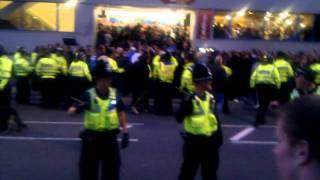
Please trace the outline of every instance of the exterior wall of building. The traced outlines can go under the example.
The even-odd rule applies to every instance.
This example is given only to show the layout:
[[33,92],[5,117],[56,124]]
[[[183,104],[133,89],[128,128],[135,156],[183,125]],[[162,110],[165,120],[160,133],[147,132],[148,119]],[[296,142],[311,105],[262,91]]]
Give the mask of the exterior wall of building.
[[[4,45],[10,53],[15,50],[17,46],[24,46],[28,51],[39,45],[61,42],[63,37],[75,37],[81,45],[93,44],[96,36],[95,31],[95,22],[93,14],[95,6],[109,4],[107,5],[140,6],[158,7],[165,8],[184,8],[196,10],[205,9],[237,10],[247,6],[250,10],[261,11],[281,11],[285,9],[290,8],[292,12],[320,13],[320,1],[310,0],[267,0],[252,0],[249,2],[245,0],[195,0],[195,2],[189,5],[172,5],[165,4],[160,0],[130,0],[130,4],[127,0],[111,0],[107,1],[103,0],[81,0],[82,3],[78,5],[76,13],[75,32],[73,33],[54,32],[26,31],[0,30],[0,44],[4,44]],[[260,48],[258,49],[278,50],[278,49],[295,51],[315,49],[319,49],[320,43],[289,42],[253,40],[228,40],[212,39],[214,40],[207,41],[195,40],[193,45],[200,47],[212,47],[223,50],[245,49]],[[66,2],[61,0],[47,0],[43,2]],[[40,1],[38,0],[30,0],[27,2],[34,1]]]
[[23,46],[27,51],[33,50],[35,46],[56,43],[63,43],[62,39],[65,37],[72,37],[76,38],[77,42],[81,45],[93,44],[95,40],[95,31],[94,27],[95,23],[93,15],[95,5],[85,4],[79,4],[76,11],[75,28],[75,32],[73,33],[42,31],[30,31],[8,30],[0,30],[0,43],[5,47],[8,52],[13,52],[19,46]]

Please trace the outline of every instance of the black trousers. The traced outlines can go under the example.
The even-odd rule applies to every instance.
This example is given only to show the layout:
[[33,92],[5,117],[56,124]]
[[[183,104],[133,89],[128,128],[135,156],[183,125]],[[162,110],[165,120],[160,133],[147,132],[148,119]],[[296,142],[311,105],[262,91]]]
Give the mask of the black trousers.
[[100,168],[102,171],[101,180],[120,180],[120,165],[121,167],[120,158],[120,153],[116,135],[108,136],[101,136],[99,137],[95,135],[83,135],[82,138],[82,147],[80,161],[80,180],[99,180]]
[[290,94],[291,92],[289,83],[285,82],[287,83],[282,83],[279,91],[278,92],[278,100],[280,104],[285,104],[290,101]]
[[265,118],[269,105],[271,101],[275,100],[278,93],[276,87],[271,85],[262,84],[258,84],[256,88],[257,92],[258,101],[259,103],[259,107],[256,114],[256,119],[255,123],[263,123],[265,122]]
[[21,77],[17,77],[16,82],[17,92],[16,99],[17,103],[24,104],[25,104],[29,103],[29,99],[31,94],[31,88],[29,78],[28,76],[19,76]]
[[155,90],[155,95],[154,100],[155,98],[154,105],[154,113],[157,115],[171,115],[172,113],[172,104],[173,88],[172,84],[162,82],[158,82],[160,83],[157,83],[157,86]]
[[11,89],[10,85],[7,85],[4,89],[0,91],[0,132],[7,129],[8,127],[8,121],[10,117],[10,116],[14,116],[14,119],[18,126],[22,125],[23,123],[18,114],[16,110],[12,107],[10,103],[11,97]]
[[212,138],[192,138],[186,137],[184,141],[183,150],[183,161],[178,180],[193,180],[197,173],[198,168],[201,167],[201,175],[203,180],[217,180],[217,172],[219,164],[219,149],[217,145],[212,140]]
[[40,82],[40,88],[42,99],[42,106],[45,107],[56,107],[58,104],[58,92],[59,87],[57,87],[56,79],[51,79],[47,78],[49,79],[41,79]]

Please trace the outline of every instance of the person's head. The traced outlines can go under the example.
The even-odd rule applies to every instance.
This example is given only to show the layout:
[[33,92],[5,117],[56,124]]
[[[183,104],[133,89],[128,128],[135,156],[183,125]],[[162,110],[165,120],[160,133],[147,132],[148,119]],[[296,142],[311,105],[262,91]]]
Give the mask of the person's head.
[[[276,134],[278,141],[277,145],[274,147],[273,151],[281,180],[304,180],[315,173],[319,175],[320,167],[320,123],[319,119],[320,115],[320,97],[316,96],[308,95],[297,99],[283,107],[279,112],[277,119]],[[320,179],[320,177],[315,177],[315,179]]]
[[262,62],[260,63],[265,64],[271,64],[273,61],[273,57],[269,54],[264,54],[261,59]]
[[185,57],[186,61],[189,62],[196,62],[196,52],[195,51],[191,51],[187,53]]
[[99,88],[107,90],[107,88],[111,86],[112,79],[113,73],[109,64],[101,60],[99,60],[96,65],[95,69],[94,70],[94,76],[96,80],[96,84],[97,88]]
[[223,65],[223,59],[221,55],[217,55],[215,59],[215,64],[219,65]]
[[277,53],[277,58],[282,59],[286,59],[286,54],[284,52],[280,51],[278,52]]
[[295,84],[296,82],[296,88],[300,90],[310,90],[314,84],[315,74],[310,69],[304,68],[298,68],[296,71]]
[[193,68],[192,78],[197,90],[202,91],[211,91],[212,89],[212,75],[209,69],[206,65],[198,63],[196,63]]

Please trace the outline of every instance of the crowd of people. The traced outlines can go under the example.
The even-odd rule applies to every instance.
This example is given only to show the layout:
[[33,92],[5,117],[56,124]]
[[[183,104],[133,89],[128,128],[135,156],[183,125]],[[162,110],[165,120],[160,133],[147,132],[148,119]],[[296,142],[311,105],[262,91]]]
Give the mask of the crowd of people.
[[[104,162],[111,166],[113,170],[106,170],[104,175],[119,179],[119,163],[120,157],[116,142],[116,136],[120,125],[124,129],[123,142],[123,148],[128,146],[129,133],[126,127],[125,107],[121,97],[131,96],[130,109],[134,115],[150,111],[156,115],[165,116],[173,115],[172,98],[181,98],[181,106],[176,114],[177,121],[184,124],[184,160],[179,177],[180,180],[193,179],[200,164],[204,168],[202,174],[204,179],[216,179],[219,162],[219,149],[222,144],[222,137],[219,114],[230,114],[228,101],[243,101],[257,109],[256,120],[252,123],[256,127],[265,123],[265,117],[269,106],[281,107],[288,102],[306,95],[320,95],[320,65],[318,52],[306,53],[302,52],[298,53],[270,52],[257,50],[247,51],[216,51],[205,53],[201,53],[190,48],[190,43],[183,39],[182,44],[175,42],[161,44],[135,39],[128,39],[124,42],[113,43],[115,39],[122,37],[124,33],[120,33],[112,38],[110,42],[100,40],[97,46],[73,47],[57,44],[36,47],[31,53],[26,52],[23,47],[19,47],[12,57],[7,54],[2,46],[0,46],[0,68],[2,75],[0,83],[0,111],[1,115],[0,124],[0,131],[7,129],[6,118],[14,114],[17,124],[22,128],[26,127],[16,111],[10,104],[11,90],[11,83],[14,78],[16,90],[16,102],[22,104],[31,104],[31,91],[40,91],[41,97],[41,105],[45,108],[66,107],[71,114],[81,110],[85,110],[84,125],[85,130],[81,135],[82,140],[81,175],[83,179],[95,179],[99,161],[99,156],[106,158],[103,154],[92,156],[98,146],[117,156],[110,162]],[[291,105],[283,111],[285,115],[284,120],[279,124],[301,122],[290,122],[285,118],[297,118],[292,116],[295,105]],[[289,135],[296,136],[291,130],[285,129]],[[154,99],[153,106],[149,106],[149,99]],[[274,153],[280,153],[279,147]],[[314,143],[312,138],[309,143]]]

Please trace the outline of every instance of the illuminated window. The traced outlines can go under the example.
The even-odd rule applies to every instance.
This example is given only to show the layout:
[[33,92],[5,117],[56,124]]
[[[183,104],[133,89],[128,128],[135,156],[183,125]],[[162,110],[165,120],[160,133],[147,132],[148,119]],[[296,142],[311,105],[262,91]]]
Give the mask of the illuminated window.
[[263,37],[263,25],[264,27],[263,20],[263,13],[259,13],[245,10],[240,10],[242,11],[235,12],[233,13],[232,22],[232,34],[234,38],[239,39],[262,39]]
[[27,30],[32,30],[51,31],[56,31],[57,29],[57,4],[55,3],[27,3],[25,4],[24,13],[24,28]]
[[0,29],[19,29],[21,24],[21,20],[20,16],[22,8],[22,4],[20,3],[9,1],[0,1]]
[[293,40],[296,38],[295,33],[296,35],[297,25],[297,15],[291,14],[285,11],[280,13],[275,13],[267,12],[264,17],[265,26],[264,37],[267,40]]
[[298,23],[299,35],[299,40],[304,41],[308,41],[312,40],[312,33],[314,21],[314,16],[310,15],[300,15],[299,18]]
[[75,26],[75,6],[69,6],[65,4],[59,4],[59,31],[66,32],[74,32]]
[[215,12],[214,18],[213,33],[213,37],[218,38],[231,38],[231,35],[229,27],[230,25],[231,19],[231,15],[229,13],[225,12]]

